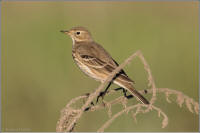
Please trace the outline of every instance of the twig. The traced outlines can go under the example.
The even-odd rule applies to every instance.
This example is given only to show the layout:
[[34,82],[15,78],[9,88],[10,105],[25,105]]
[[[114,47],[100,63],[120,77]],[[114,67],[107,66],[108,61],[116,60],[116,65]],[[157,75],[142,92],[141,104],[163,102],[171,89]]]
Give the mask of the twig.
[[150,87],[151,85],[153,92],[152,97],[150,101],[150,104],[153,104],[155,102],[156,98],[156,87],[153,76],[152,75],[150,68],[142,53],[140,52],[142,51],[138,51],[137,54],[138,56],[141,60],[144,65],[144,69],[147,71],[148,75],[148,82],[149,80],[148,86]]
[[[176,102],[181,108],[184,102],[189,111],[193,113],[199,114],[199,104],[191,98],[185,95],[181,92],[167,88],[156,88],[156,86],[149,66],[145,59],[140,51],[137,51],[137,52],[133,54],[114,70],[106,80],[92,93],[89,96],[87,95],[77,97],[71,100],[61,112],[61,116],[58,122],[57,123],[56,131],[59,132],[69,131],[72,132],[78,120],[82,115],[84,112],[86,108],[88,112],[89,111],[94,111],[107,108],[109,117],[111,117],[98,131],[102,132],[106,128],[118,117],[122,114],[126,112],[128,113],[131,110],[133,114],[134,119],[136,120],[136,115],[140,113],[146,113],[152,111],[150,110],[154,110],[158,112],[158,116],[163,116],[162,126],[163,128],[167,126],[168,122],[168,118],[166,114],[159,108],[154,105],[156,98],[156,93],[164,93],[166,97],[166,101],[170,103],[171,102],[169,98],[172,94],[177,96]],[[94,100],[93,99],[97,97],[106,84],[108,84],[119,71],[124,67],[131,62],[131,60],[135,58],[137,56],[138,56],[144,65],[144,68],[148,75],[149,86],[151,86],[151,89],[141,90],[140,93],[144,94],[148,93],[148,94],[152,93],[152,97],[150,101],[150,105],[139,104],[133,105],[127,107],[127,99],[123,96],[121,96],[113,100],[109,101],[103,101],[103,104],[99,104],[89,107],[90,103]],[[112,114],[111,107],[116,104],[120,104],[124,107],[123,110],[117,113],[112,116]],[[83,106],[79,109],[75,109],[71,106],[74,104],[78,101],[83,99],[87,99]],[[107,92],[107,96],[112,94],[116,92],[117,91],[112,90]],[[134,114],[133,109],[136,109],[136,112]]]
[[118,66],[108,77],[105,81],[105,82],[100,85],[90,96],[89,94],[89,97],[86,102],[81,108],[81,110],[74,118],[74,120],[72,120],[70,125],[69,126],[66,130],[69,131],[73,128],[74,125],[81,116],[85,109],[86,108],[87,108],[94,98],[98,96],[98,95],[105,86],[105,85],[109,83],[117,73],[129,63],[130,63],[133,58],[135,58],[138,53],[137,51],[136,53],[132,54],[129,58],[125,60],[125,62]]
[[[141,107],[149,107],[149,106],[142,104],[135,104],[137,105],[133,105],[128,107],[117,113],[105,123],[103,125],[97,132],[102,132],[109,126],[110,126],[113,121],[121,115],[127,112],[131,112],[129,111],[132,110],[136,108],[137,109],[141,109]],[[153,109],[155,110],[164,117],[163,121],[162,122],[162,128],[166,127],[168,123],[168,118],[166,114],[159,108],[152,105],[150,105],[150,107],[153,111]],[[146,113],[148,112],[143,111],[140,112]],[[135,113],[135,117],[136,115],[136,114],[139,112]],[[147,111],[149,112],[150,110]]]

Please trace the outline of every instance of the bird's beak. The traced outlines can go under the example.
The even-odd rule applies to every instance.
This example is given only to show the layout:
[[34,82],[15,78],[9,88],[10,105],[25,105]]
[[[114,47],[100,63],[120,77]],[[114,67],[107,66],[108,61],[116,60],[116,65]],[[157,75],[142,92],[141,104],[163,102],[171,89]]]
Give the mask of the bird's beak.
[[61,30],[60,32],[67,34],[69,34],[69,31],[65,30]]

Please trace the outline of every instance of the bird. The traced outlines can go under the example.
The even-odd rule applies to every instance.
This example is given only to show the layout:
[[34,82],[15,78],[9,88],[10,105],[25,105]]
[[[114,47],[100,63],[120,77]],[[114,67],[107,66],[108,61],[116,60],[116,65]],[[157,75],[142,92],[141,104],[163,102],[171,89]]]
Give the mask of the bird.
[[[104,48],[99,44],[95,42],[91,34],[87,28],[80,26],[76,26],[78,27],[74,27],[69,30],[61,30],[60,32],[64,33],[71,37],[73,43],[72,44],[72,56],[75,62],[78,66],[85,74],[94,79],[103,83],[110,74],[119,66],[118,64]],[[131,93],[131,95],[135,97],[144,104],[149,104],[149,101],[140,94],[133,86],[134,82],[132,79],[130,79],[123,69],[118,73],[118,74],[116,78],[113,81],[113,83],[123,88],[124,88]]]

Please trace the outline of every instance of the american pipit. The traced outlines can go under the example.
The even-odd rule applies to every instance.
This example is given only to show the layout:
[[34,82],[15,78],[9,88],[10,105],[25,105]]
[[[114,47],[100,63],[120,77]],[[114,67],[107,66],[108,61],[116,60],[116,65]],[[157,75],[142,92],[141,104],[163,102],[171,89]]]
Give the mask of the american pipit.
[[[103,82],[104,82],[111,72],[118,67],[117,63],[103,47],[95,42],[92,37],[91,34],[86,28],[82,27],[75,27],[67,31],[64,30],[60,31],[68,35],[72,38],[73,43],[72,54],[74,60],[81,70],[87,75],[93,78],[98,81]],[[133,86],[133,82],[127,75],[124,71],[125,70],[121,70],[113,81],[116,84],[126,89],[134,96],[139,99],[142,103],[146,104],[150,104],[149,103]]]

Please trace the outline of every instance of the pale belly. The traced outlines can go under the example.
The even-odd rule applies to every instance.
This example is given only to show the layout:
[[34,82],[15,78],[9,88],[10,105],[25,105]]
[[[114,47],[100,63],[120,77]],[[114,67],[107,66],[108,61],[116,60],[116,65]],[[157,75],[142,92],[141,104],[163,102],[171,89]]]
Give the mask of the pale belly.
[[89,67],[85,65],[76,58],[74,58],[75,63],[76,63],[81,70],[87,75],[92,78],[98,81],[101,81],[102,83],[102,79],[99,77],[94,73],[93,73]]

